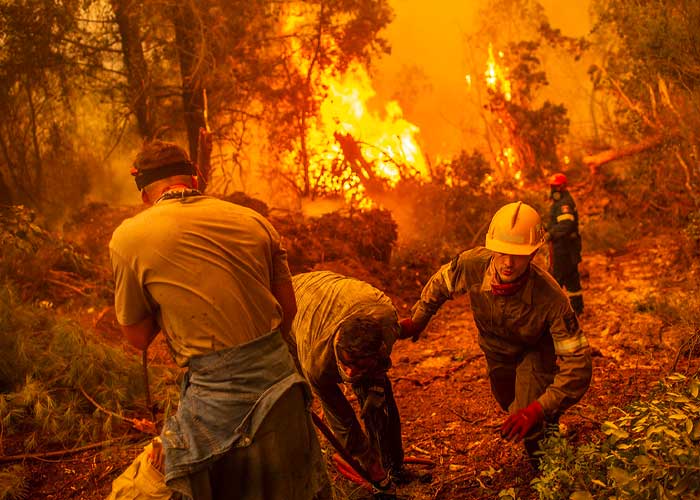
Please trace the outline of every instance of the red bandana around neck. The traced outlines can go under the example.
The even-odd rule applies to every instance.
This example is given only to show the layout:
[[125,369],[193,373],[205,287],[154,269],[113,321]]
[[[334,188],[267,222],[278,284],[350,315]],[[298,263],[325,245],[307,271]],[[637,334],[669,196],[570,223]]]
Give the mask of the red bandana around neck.
[[501,283],[495,270],[494,273],[491,284],[491,294],[498,296],[509,296],[513,295],[522,289],[528,280],[529,274],[529,267],[522,275],[512,282],[508,283]]

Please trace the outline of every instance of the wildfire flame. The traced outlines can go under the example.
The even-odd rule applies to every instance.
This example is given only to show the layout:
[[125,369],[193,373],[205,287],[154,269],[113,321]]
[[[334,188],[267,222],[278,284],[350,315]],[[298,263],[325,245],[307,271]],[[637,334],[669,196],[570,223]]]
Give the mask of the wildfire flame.
[[[376,94],[366,70],[360,63],[352,62],[343,74],[335,74],[331,68],[321,70],[319,87],[325,89],[327,96],[320,105],[318,115],[309,118],[305,145],[308,157],[308,175],[313,181],[316,194],[342,195],[347,202],[362,208],[370,208],[373,204],[370,191],[381,186],[393,189],[401,179],[410,178],[429,180],[429,170],[416,138],[420,128],[404,119],[400,105],[395,100],[387,103],[382,114],[369,111],[367,104]],[[297,171],[297,185],[304,185],[303,173],[297,170],[299,151],[291,151],[287,159],[289,171]],[[292,29],[304,16],[288,16],[286,29]],[[295,62],[301,72],[308,68],[308,62],[300,59]]]
[[[502,178],[511,177],[518,185],[523,186],[522,172],[516,148],[512,142],[512,138],[509,129],[509,124],[504,122],[508,117],[507,113],[502,113],[505,102],[510,102],[512,98],[508,67],[500,64],[494,55],[493,45],[489,42],[488,51],[488,56],[484,73],[484,81],[491,97],[491,109],[497,117],[496,123],[502,133],[497,135],[502,139],[500,149],[496,154],[495,161]],[[472,84],[471,76],[467,75],[467,84],[470,89]],[[499,50],[498,59],[502,59],[505,55]],[[489,176],[489,181],[496,180]]]
[[[511,84],[508,78],[508,68],[499,65],[494,57],[492,44],[490,43],[488,47],[488,51],[487,68],[485,72],[485,78],[487,87],[493,91],[501,94],[506,101],[510,101],[512,97],[511,92]],[[499,58],[503,58],[503,52],[499,51]]]

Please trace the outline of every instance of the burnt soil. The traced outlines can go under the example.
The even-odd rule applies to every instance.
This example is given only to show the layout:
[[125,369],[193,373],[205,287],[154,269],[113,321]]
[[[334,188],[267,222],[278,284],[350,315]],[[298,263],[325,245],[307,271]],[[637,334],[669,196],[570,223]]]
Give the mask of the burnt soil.
[[[505,416],[491,396],[467,298],[460,298],[445,304],[418,342],[400,341],[395,345],[390,375],[401,416],[406,456],[430,460],[435,465],[408,465],[416,480],[397,488],[398,499],[475,499],[496,498],[502,489],[514,488],[521,499],[536,498],[528,486],[535,474],[526,460],[522,446],[502,441],[497,431]],[[638,303],[652,294],[691,294],[692,276],[686,272],[668,273],[680,250],[667,245],[674,240],[659,236],[631,242],[625,250],[614,253],[584,253],[583,281],[586,310],[580,321],[594,351],[593,383],[582,401],[561,418],[562,430],[574,444],[599,438],[600,423],[616,416],[616,409],[645,396],[654,383],[670,372],[685,332],[680,326],[672,326],[652,312],[643,312]],[[32,476],[28,498],[55,500],[106,498],[112,482],[142,449],[148,436],[132,432],[126,438],[107,445],[61,456],[31,458],[23,463]],[[352,259],[316,264],[315,269],[329,269],[358,277],[384,289],[392,297],[401,317],[407,316],[412,303],[420,292],[420,279],[402,290],[385,286],[392,278],[384,274],[396,271],[382,265],[364,266]],[[131,213],[128,209],[112,212],[112,220],[105,221],[105,214],[83,222],[77,244],[92,243],[97,254],[120,219]],[[122,343],[110,307],[97,308],[86,305],[84,310],[68,312],[79,316],[107,342]],[[341,476],[330,462],[331,446],[321,437],[328,461],[328,469],[339,499],[371,499],[371,493]],[[169,363],[165,346],[160,342],[151,353],[151,361]]]

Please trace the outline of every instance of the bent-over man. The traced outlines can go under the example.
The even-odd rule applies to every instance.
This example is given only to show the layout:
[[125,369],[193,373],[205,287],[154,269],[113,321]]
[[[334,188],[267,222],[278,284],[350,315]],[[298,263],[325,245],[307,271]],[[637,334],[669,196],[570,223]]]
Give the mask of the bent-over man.
[[[401,333],[397,314],[390,299],[382,292],[365,282],[328,271],[316,271],[293,276],[293,282],[298,308],[292,327],[292,337],[296,344],[300,368],[321,403],[325,416],[334,434],[345,448],[366,470],[376,484],[387,483],[387,472],[392,478],[401,480],[404,454],[402,444],[400,419],[387,371],[391,366],[390,354],[394,343]],[[340,388],[343,383],[348,383],[357,396],[367,435],[363,431],[352,407]]]

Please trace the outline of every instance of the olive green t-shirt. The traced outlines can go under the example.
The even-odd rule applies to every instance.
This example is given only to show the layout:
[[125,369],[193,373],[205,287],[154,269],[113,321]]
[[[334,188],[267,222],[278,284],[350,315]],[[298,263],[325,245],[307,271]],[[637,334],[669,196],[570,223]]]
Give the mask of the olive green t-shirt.
[[115,282],[115,304],[117,319],[121,325],[133,325],[151,314],[155,315],[178,365],[185,366],[190,357],[228,348],[253,340],[280,326],[283,311],[271,291],[272,284],[291,280],[286,253],[274,228],[263,216],[247,208],[208,196],[192,196],[164,200],[125,221],[114,231],[109,247]]

